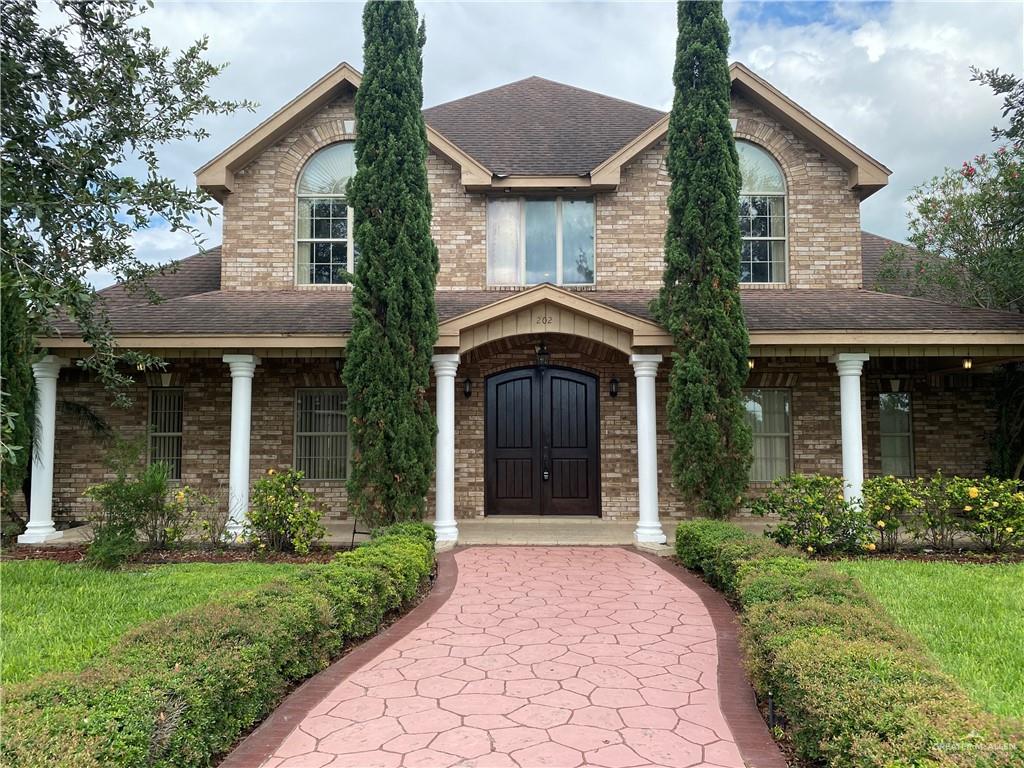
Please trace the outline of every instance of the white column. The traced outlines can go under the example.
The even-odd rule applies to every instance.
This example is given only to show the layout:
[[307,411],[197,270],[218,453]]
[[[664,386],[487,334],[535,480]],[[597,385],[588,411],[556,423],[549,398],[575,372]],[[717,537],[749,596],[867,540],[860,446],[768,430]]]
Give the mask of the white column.
[[847,501],[860,502],[864,477],[860,380],[864,363],[869,359],[869,355],[861,353],[840,353],[831,357],[830,361],[836,365],[840,380],[842,456],[844,483],[844,496]]
[[455,447],[455,378],[459,360],[459,354],[440,354],[433,356],[432,361],[435,370],[437,435],[436,441],[435,514],[435,530],[438,541],[457,541],[458,531],[454,510],[455,463],[454,459]]
[[227,527],[228,533],[235,537],[241,533],[247,516],[249,503],[249,485],[252,382],[255,368],[261,361],[255,355],[229,354],[223,356],[223,361],[229,365],[232,379],[230,447],[229,460],[229,521]]
[[633,354],[630,359],[634,368],[636,385],[639,515],[635,536],[637,543],[665,544],[666,540],[659,517],[657,451],[656,414],[656,374],[663,356],[655,354]]
[[[31,491],[29,519],[25,532],[18,537],[18,542],[27,544],[40,543],[59,538],[63,535],[54,528],[52,516],[56,405],[56,388],[60,368],[70,362],[64,358],[48,355],[32,365],[34,375],[36,392],[35,416],[36,420],[32,460]],[[17,418],[24,418],[26,414],[19,414]]]

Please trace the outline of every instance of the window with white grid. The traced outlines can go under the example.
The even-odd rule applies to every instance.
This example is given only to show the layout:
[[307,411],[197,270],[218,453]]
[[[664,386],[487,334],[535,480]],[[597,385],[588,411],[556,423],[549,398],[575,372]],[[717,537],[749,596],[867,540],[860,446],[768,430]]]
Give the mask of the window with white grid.
[[297,284],[336,284],[347,283],[354,272],[358,252],[353,238],[354,216],[353,209],[347,204],[346,191],[348,182],[355,173],[354,143],[342,142],[321,149],[312,156],[304,168],[297,185],[296,276]]
[[741,177],[740,212],[740,225],[742,240],[741,263],[741,283],[785,283],[787,242],[785,179],[781,167],[766,150],[750,142],[736,141]]
[[151,464],[162,463],[166,465],[169,479],[181,479],[182,459],[183,389],[177,388],[152,388],[150,392],[149,451],[149,460]]
[[347,476],[348,452],[348,422],[345,390],[338,388],[298,389],[296,393],[294,468],[303,473],[305,479],[326,480],[344,480]]

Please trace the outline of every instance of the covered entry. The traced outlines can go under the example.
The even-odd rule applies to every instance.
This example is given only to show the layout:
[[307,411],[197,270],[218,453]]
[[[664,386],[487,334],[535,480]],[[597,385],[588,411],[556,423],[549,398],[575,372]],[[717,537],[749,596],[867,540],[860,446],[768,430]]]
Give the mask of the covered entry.
[[505,371],[489,376],[486,383],[485,456],[485,514],[600,515],[599,460],[599,426],[597,378],[589,373],[560,367],[532,366]]

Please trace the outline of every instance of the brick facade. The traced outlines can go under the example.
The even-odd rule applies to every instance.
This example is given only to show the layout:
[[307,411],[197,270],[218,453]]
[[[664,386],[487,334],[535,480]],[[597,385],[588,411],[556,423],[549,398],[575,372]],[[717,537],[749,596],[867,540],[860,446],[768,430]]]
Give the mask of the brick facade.
[[[348,286],[295,286],[295,186],[304,164],[318,149],[339,141],[353,140],[354,110],[351,96],[339,98],[265,151],[235,175],[235,185],[224,206],[222,285],[223,290],[265,290],[301,288],[305,290],[349,290]],[[734,95],[732,115],[738,120],[736,136],[762,145],[778,159],[787,180],[789,286],[803,288],[857,288],[861,283],[859,198],[848,187],[847,172],[769,116]],[[595,194],[595,246],[596,286],[604,290],[655,289],[661,284],[669,179],[665,163],[665,141],[659,141],[624,167],[618,189]],[[459,167],[431,150],[428,159],[428,176],[433,205],[432,235],[438,246],[441,267],[437,282],[440,289],[467,290],[486,288],[486,194],[466,194],[461,184]]]
[[[939,469],[946,473],[976,476],[984,474],[993,422],[991,377],[980,373],[953,376],[900,373],[901,388],[912,393],[915,467],[918,474],[929,474]],[[633,370],[625,355],[601,345],[571,336],[547,336],[552,364],[585,371],[598,377],[602,516],[613,520],[637,517],[636,403]],[[104,446],[81,418],[81,405],[100,416],[116,434],[126,438],[144,438],[148,419],[148,387],[145,379],[134,387],[132,408],[114,408],[100,383],[77,369],[64,369],[59,382],[53,513],[59,522],[86,518],[90,503],[82,496],[87,487],[110,476],[103,463]],[[226,365],[219,360],[169,360],[166,379],[157,374],[148,376],[150,384],[180,386],[184,391],[182,481],[225,501],[228,474],[231,384]],[[840,474],[842,465],[838,385],[834,367],[824,359],[760,359],[748,385],[790,389],[792,406],[792,465],[794,472]],[[477,517],[484,513],[484,379],[493,373],[534,363],[534,338],[516,337],[482,346],[466,354],[458,370],[456,392],[455,512],[458,518]],[[250,473],[254,481],[269,468],[290,466],[294,459],[295,392],[298,388],[340,386],[336,359],[268,359],[257,367],[253,385]],[[693,512],[677,495],[671,483],[671,441],[665,426],[669,364],[661,364],[657,382],[659,489],[662,517],[685,517]],[[863,427],[867,475],[879,473],[878,392],[889,390],[894,374],[871,360],[863,378]],[[347,517],[345,481],[307,481],[328,518]],[[619,395],[612,399],[608,384],[613,377],[619,380]],[[471,397],[464,397],[462,381],[471,379]]]

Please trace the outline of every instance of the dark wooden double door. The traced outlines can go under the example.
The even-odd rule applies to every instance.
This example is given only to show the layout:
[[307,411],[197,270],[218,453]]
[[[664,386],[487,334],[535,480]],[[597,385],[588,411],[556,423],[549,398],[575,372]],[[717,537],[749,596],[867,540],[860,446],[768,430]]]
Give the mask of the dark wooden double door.
[[486,383],[485,459],[486,463],[486,514],[568,515],[600,515],[597,378],[586,373],[558,367],[532,367],[512,370],[490,376]]

